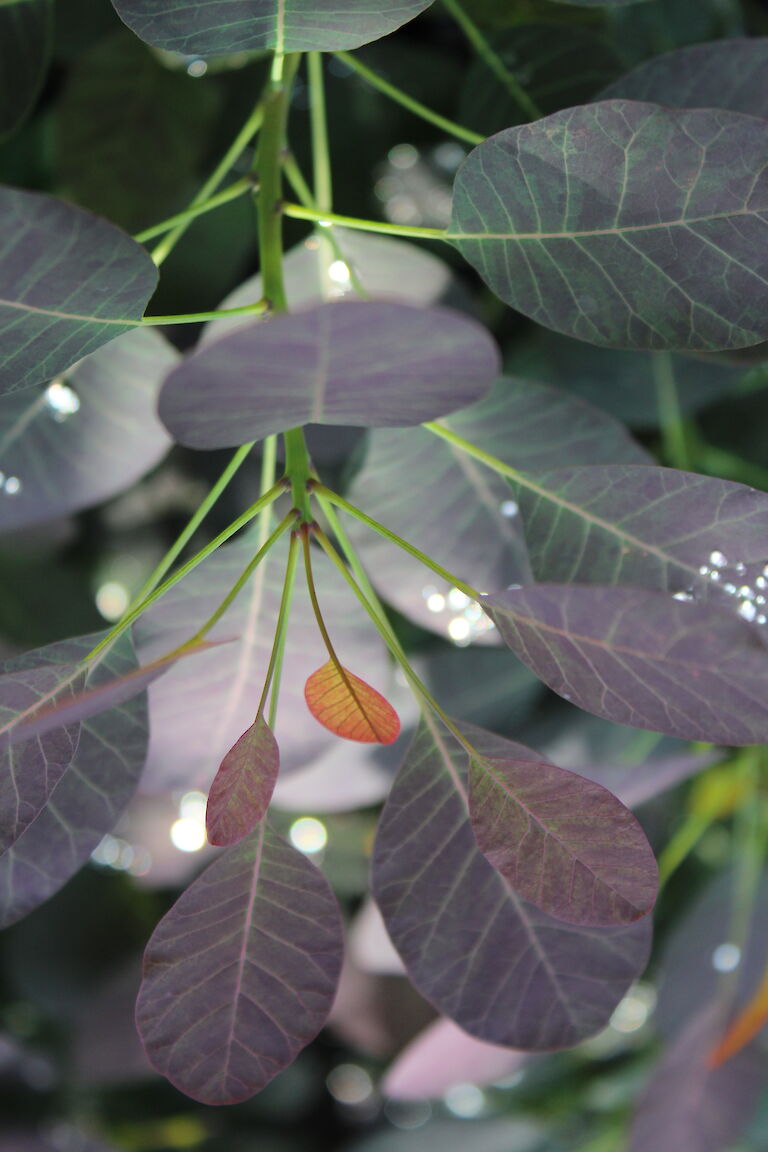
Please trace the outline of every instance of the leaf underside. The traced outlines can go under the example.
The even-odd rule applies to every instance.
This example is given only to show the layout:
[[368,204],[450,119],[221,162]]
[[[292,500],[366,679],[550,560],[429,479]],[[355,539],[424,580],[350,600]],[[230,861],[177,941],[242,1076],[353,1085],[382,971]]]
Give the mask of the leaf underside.
[[309,677],[305,686],[305,698],[310,711],[317,721],[340,737],[365,743],[391,744],[396,740],[400,731],[400,723],[396,712],[384,697],[363,680],[330,660]]

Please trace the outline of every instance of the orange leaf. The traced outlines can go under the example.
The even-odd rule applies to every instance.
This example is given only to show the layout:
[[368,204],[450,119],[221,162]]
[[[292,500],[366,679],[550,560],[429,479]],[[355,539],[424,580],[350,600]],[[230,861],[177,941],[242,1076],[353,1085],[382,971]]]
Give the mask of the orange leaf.
[[279,752],[277,743],[263,716],[258,716],[255,722],[236,742],[223,759],[209,792],[206,813],[206,827],[209,843],[219,846],[235,844],[255,828],[264,816],[269,805],[279,770]]
[[710,1067],[717,1068],[744,1048],[768,1022],[768,971],[761,984],[753,997],[731,1024],[723,1037],[710,1054],[708,1062]]
[[330,660],[312,674],[305,684],[305,698],[310,711],[319,722],[340,737],[360,742],[390,744],[399,736],[400,726],[398,715],[384,697],[364,681]]

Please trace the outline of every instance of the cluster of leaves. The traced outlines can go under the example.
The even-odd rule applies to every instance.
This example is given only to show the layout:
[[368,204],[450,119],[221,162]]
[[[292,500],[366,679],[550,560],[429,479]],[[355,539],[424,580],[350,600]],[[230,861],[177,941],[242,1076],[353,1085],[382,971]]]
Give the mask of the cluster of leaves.
[[[623,75],[619,46],[631,0],[570,0],[572,7],[606,10],[542,52],[555,25],[513,23],[489,43],[455,0],[445,5],[480,48],[459,107],[471,130],[436,117],[473,145],[456,171],[446,228],[400,227],[332,213],[324,143],[321,56],[371,44],[432,9],[431,0],[384,0],[372,10],[353,1],[223,0],[214,7],[193,0],[113,0],[134,36],[110,58],[126,61],[134,51],[176,101],[160,52],[197,60],[261,52],[269,65],[262,98],[220,183],[261,124],[254,172],[218,193],[216,180],[185,210],[132,238],[117,224],[54,195],[8,186],[0,188],[0,409],[3,527],[18,529],[84,508],[131,485],[175,443],[192,449],[238,448],[232,464],[115,628],[14,656],[1,669],[0,920],[10,926],[49,898],[86,862],[129,803],[142,773],[146,789],[205,788],[209,841],[226,849],[183,893],[150,937],[135,1019],[152,1065],[187,1095],[209,1105],[247,1100],[287,1067],[329,1019],[345,953],[340,906],[324,873],[278,832],[269,810],[278,781],[338,750],[337,739],[394,745],[401,723],[385,697],[392,657],[413,690],[419,713],[385,802],[372,854],[372,893],[407,975],[425,1000],[477,1042],[527,1053],[569,1048],[601,1031],[648,961],[659,871],[633,807],[708,763],[690,754],[651,762],[638,798],[607,787],[599,766],[572,772],[524,744],[453,715],[414,670],[378,596],[413,624],[478,648],[506,648],[547,688],[595,717],[676,740],[742,748],[768,743],[768,494],[739,480],[659,465],[609,409],[644,426],[649,385],[672,410],[666,427],[686,453],[681,412],[733,391],[745,348],[759,361],[768,333],[768,39],[717,40],[655,56]],[[768,1015],[764,985],[733,1022],[730,1018],[756,987],[744,981],[695,1005],[659,1067],[633,1130],[632,1148],[716,1152],[738,1131],[760,1089],[754,1036]],[[257,199],[261,270],[210,313],[144,316],[173,236],[197,216],[240,196]],[[15,0],[0,7],[1,59],[32,64],[2,75],[2,129],[10,133],[28,112],[40,86],[50,39],[48,0]],[[492,333],[462,301],[442,302],[450,275],[438,259],[375,230],[440,242],[537,333],[503,360]],[[257,442],[265,444],[260,499],[185,564],[168,574],[212,503]],[[302,429],[324,425],[370,430],[343,497],[310,462]],[[296,174],[287,115],[292,84],[303,53],[310,54],[315,190]],[[183,358],[154,326],[206,321],[197,345]],[[315,222],[317,234],[282,257],[281,215]],[[712,1114],[704,1125],[677,1104],[705,1095]],[[274,483],[275,437],[284,445],[285,475]],[[283,204],[283,166],[302,204]],[[598,372],[578,341],[607,350]],[[536,62],[523,88],[515,65],[520,55]],[[615,43],[594,31],[611,17]]]

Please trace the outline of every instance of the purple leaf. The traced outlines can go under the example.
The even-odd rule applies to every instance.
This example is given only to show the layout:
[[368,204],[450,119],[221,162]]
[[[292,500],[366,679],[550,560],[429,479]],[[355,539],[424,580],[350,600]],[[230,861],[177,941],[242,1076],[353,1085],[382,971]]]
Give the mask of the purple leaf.
[[[558,921],[521,900],[479,851],[469,822],[465,753],[452,737],[424,721],[401,769],[379,824],[373,860],[373,890],[389,932],[418,991],[477,1040],[523,1049],[546,1050],[572,1046],[603,1027],[632,980],[643,970],[649,950],[651,925],[648,917],[626,928],[581,928]],[[483,755],[508,756],[516,744],[473,729],[470,734]]]
[[708,1055],[722,1032],[722,1018],[716,1007],[709,1005],[693,1018],[660,1062],[640,1101],[632,1128],[628,1152],[720,1152],[731,1145],[747,1125],[764,1085],[764,1068],[762,1056],[752,1045],[717,1069],[708,1067]]
[[71,367],[75,362],[135,326],[155,288],[158,272],[147,253],[120,229],[98,217],[47,195],[0,187],[0,213],[5,225],[5,241],[0,251],[0,393],[8,393],[49,379]]
[[[227,751],[252,722],[259,702],[274,635],[287,557],[287,544],[284,537],[270,552],[244,590],[209,635],[212,640],[234,641],[178,664],[150,687],[151,739],[147,768],[142,784],[149,793],[208,786]],[[188,638],[216,608],[251,559],[258,546],[255,531],[222,548],[143,614],[135,626],[136,645],[143,663],[148,663]],[[302,575],[297,576],[288,631],[275,734],[281,753],[281,773],[305,766],[338,741],[310,716],[304,701],[303,686],[310,673],[328,658],[317,627]],[[350,598],[348,586],[324,558],[318,556],[313,567],[321,607],[340,659],[351,665],[365,668],[373,683],[386,684],[389,666],[386,650],[363,611]]]
[[279,769],[279,751],[277,743],[266,721],[261,714],[236,742],[224,758],[213,781],[207,802],[206,823],[208,839],[211,844],[222,846],[236,843],[256,827],[268,810]]
[[[745,584],[745,566],[768,558],[768,495],[742,484],[662,467],[596,463],[591,466],[529,472],[510,484],[520,506],[534,577],[549,582],[612,583],[722,595],[724,587],[735,598],[738,586]],[[702,576],[701,568],[716,574]]]
[[440,1098],[452,1087],[469,1083],[481,1086],[505,1079],[520,1069],[529,1058],[527,1054],[483,1042],[471,1037],[450,1020],[443,1017],[436,1020],[420,1033],[400,1054],[384,1075],[382,1090],[385,1095],[398,1099]]
[[[34,819],[0,858],[0,925],[5,926],[21,918],[57,891],[86,861],[105,833],[110,831],[133,794],[145,761],[148,736],[145,699],[138,694],[86,719],[80,725],[77,746],[69,764]],[[9,661],[3,667],[4,677],[38,669],[46,663],[55,668],[76,666],[101,637],[97,635],[59,642]],[[94,689],[129,675],[137,667],[129,639],[123,636],[90,673],[86,686]]]
[[[364,465],[351,486],[349,498],[390,529],[414,543],[455,574],[482,591],[528,581],[530,577],[516,495],[507,481],[428,431],[416,429],[371,432]],[[560,466],[565,454],[572,463],[644,463],[649,457],[616,421],[565,392],[529,380],[501,378],[488,398],[441,421],[451,430],[515,468],[526,471]],[[380,593],[410,619],[446,637],[462,618],[467,632],[456,638],[484,643],[498,642],[479,609],[450,597],[450,586],[382,537],[355,525],[354,537]]]
[[145,953],[144,978],[137,1005],[137,1024],[152,1064],[180,1090],[206,1104],[236,1103],[253,1095],[285,1068],[320,1031],[331,1009],[341,966],[343,944],[340,912],[327,881],[309,860],[263,825],[220,857],[188,888],[156,928]]
[[649,100],[678,108],[696,108],[713,107],[768,118],[768,38],[749,39],[730,38],[725,40],[692,45],[659,55],[641,64],[602,92],[601,99]]
[[555,918],[587,926],[617,926],[638,920],[654,906],[659,874],[652,851],[636,818],[607,789],[582,777],[542,761],[534,752],[516,747],[509,756],[472,759],[470,771],[470,818],[481,851],[518,894]]
[[768,147],[768,123],[739,113],[717,110],[677,110],[623,100],[613,100],[564,110],[528,125],[502,131],[475,147],[459,169],[454,189],[453,214],[447,236],[501,299],[543,325],[590,342],[614,347],[711,350],[749,346],[768,337],[768,270],[764,234],[768,195],[762,158]]
[[670,596],[642,589],[542,584],[483,597],[483,606],[490,612],[506,643],[543,682],[579,707],[615,722],[648,729],[682,739],[740,746],[768,741],[768,649],[757,626],[748,624],[734,613],[705,603],[679,601]]
[[332,7],[319,0],[217,0],[214,19],[196,0],[171,0],[160,8],[154,0],[113,0],[118,15],[142,40],[166,50],[184,54],[217,55],[271,49],[280,52],[315,50],[326,51],[355,48],[389,34],[430,6],[433,0],[378,0],[377,5],[361,5],[359,0],[335,0]]
[[476,321],[461,313],[441,308],[416,308],[403,303],[346,300],[320,305],[302,312],[278,315],[243,328],[208,345],[182,363],[168,378],[160,396],[159,415],[180,443],[201,449],[238,445],[303,424],[401,427],[418,424],[476,401],[488,391],[499,370],[499,354],[489,333]]
[[128,333],[81,361],[63,377],[42,388],[0,399],[0,441],[3,445],[3,472],[18,478],[21,484],[11,497],[6,490],[0,509],[0,529],[7,530],[49,519],[94,504],[126,488],[159,462],[171,443],[155,412],[160,382],[179,357],[157,331],[141,329]]

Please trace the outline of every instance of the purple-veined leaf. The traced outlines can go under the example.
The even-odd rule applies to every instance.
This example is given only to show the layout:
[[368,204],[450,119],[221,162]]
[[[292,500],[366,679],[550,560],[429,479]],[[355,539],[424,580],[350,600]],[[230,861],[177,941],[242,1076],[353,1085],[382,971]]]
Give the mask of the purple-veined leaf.
[[434,0],[381,0],[374,6],[361,6],[359,0],[335,0],[332,7],[320,0],[214,0],[202,5],[194,0],[172,0],[159,8],[154,0],[113,0],[118,15],[135,33],[150,44],[171,51],[202,56],[269,49],[279,53],[313,50],[328,51],[355,48],[389,34],[427,9]]
[[303,424],[401,427],[418,424],[476,401],[488,392],[500,366],[493,337],[476,321],[458,312],[441,308],[417,308],[398,302],[344,300],[323,304],[299,313],[277,315],[221,338],[189,357],[168,378],[160,395],[159,414],[175,438],[190,447],[209,448],[237,445]]
[[[630,584],[678,592],[720,596],[726,588],[726,602],[736,607],[738,589],[746,583],[746,567],[768,558],[768,494],[737,483],[668,468],[596,463],[592,466],[529,472],[510,483],[521,512],[534,579],[566,583]],[[714,577],[701,574],[702,568],[716,571]]]
[[7,0],[0,7],[0,140],[16,130],[31,110],[42,86],[49,61],[52,41],[52,0]]
[[266,814],[279,770],[279,751],[277,743],[264,717],[260,715],[235,743],[224,758],[213,781],[207,800],[206,825],[209,842],[215,845],[228,845],[236,843],[256,827]]
[[449,1019],[440,1017],[423,1030],[400,1054],[384,1074],[382,1090],[385,1095],[397,1099],[441,1098],[452,1087],[469,1083],[481,1086],[503,1080],[519,1071],[530,1058],[528,1054],[483,1042],[470,1036]]
[[206,1104],[236,1103],[257,1093],[319,1033],[331,1009],[341,966],[343,943],[340,912],[327,881],[309,860],[264,825],[224,853],[184,893],[156,928],[145,953],[144,977],[137,1005],[137,1024],[151,1063],[181,1091]]
[[[530,574],[517,501],[508,482],[448,443],[421,428],[402,430],[376,430],[370,434],[367,456],[349,491],[350,500],[473,586],[484,591],[528,581]],[[565,452],[573,463],[643,462],[649,458],[617,422],[565,392],[526,380],[501,378],[488,398],[441,421],[450,429],[513,467],[527,471],[560,465]],[[480,609],[390,542],[361,526],[349,525],[379,592],[409,618],[437,633],[461,641],[496,642]]]
[[632,923],[648,913],[655,902],[659,876],[654,856],[640,825],[632,813],[603,786],[543,761],[537,754],[516,744],[508,755],[472,759],[469,776],[470,819],[480,850],[519,895],[555,918],[579,925],[614,926]]
[[118,228],[100,218],[50,196],[8,188],[0,188],[0,213],[5,225],[0,254],[0,393],[8,393],[45,381],[70,368],[78,360],[135,326],[157,284],[157,270],[146,251]]
[[715,1005],[706,1005],[688,1024],[663,1057],[639,1102],[631,1132],[628,1152],[714,1152],[721,1152],[737,1138],[749,1121],[764,1084],[764,1063],[761,1054],[752,1048],[746,1050],[718,1069],[709,1068],[706,1059],[722,1028],[722,1016]]
[[[236,640],[177,665],[150,687],[151,736],[148,763],[142,785],[150,792],[167,792],[174,789],[207,788],[225,753],[251,724],[259,703],[273,639],[287,559],[287,545],[284,538],[274,546],[243,591],[210,634],[210,639]],[[147,663],[187,639],[216,608],[259,547],[255,530],[215,553],[142,615],[135,625],[136,642],[142,663]],[[328,657],[318,629],[303,579],[296,580],[288,629],[275,735],[280,748],[282,773],[307,765],[338,740],[313,720],[303,699],[304,682]],[[364,667],[370,679],[386,684],[389,664],[386,650],[362,609],[350,599],[348,586],[324,558],[317,557],[314,576],[322,611],[340,659],[354,666]]]
[[750,346],[768,337],[768,259],[764,242],[768,189],[761,161],[768,145],[768,124],[751,116],[720,110],[676,110],[621,99],[564,110],[530,125],[504,130],[475,147],[459,170],[455,183],[452,222],[446,235],[502,300],[545,326],[596,344],[627,348],[711,350]]
[[610,720],[683,739],[744,746],[768,740],[768,648],[758,626],[748,623],[724,608],[705,603],[683,602],[665,594],[636,588],[540,584],[483,597],[483,606],[493,617],[506,643],[549,687],[582,708]]
[[[75,754],[45,803],[7,851],[0,856],[0,925],[12,924],[55,893],[84,864],[105,833],[112,828],[134,792],[145,761],[148,736],[145,697],[137,694],[81,721]],[[91,636],[57,643],[6,662],[2,670],[5,677],[22,674],[28,669],[38,669],[45,663],[75,668],[101,636]],[[89,675],[86,687],[96,690],[101,684],[124,678],[136,670],[135,656],[128,637],[121,637]]]
[[[286,252],[283,266],[286,296],[291,313],[353,293],[352,276],[361,284],[368,297],[396,300],[418,306],[438,304],[456,282],[450,267],[437,257],[414,244],[384,236],[334,227],[331,237],[322,231]],[[225,316],[205,324],[198,347],[203,347],[238,329],[253,324],[254,318],[247,316]],[[238,286],[219,304],[222,309],[241,307],[261,299],[263,293],[261,276],[257,273]]]
[[688,46],[665,53],[643,63],[613,83],[601,93],[601,99],[625,99],[654,102],[681,108],[698,108],[713,107],[768,118],[768,38],[733,38]]
[[179,357],[159,333],[147,328],[127,333],[79,362],[67,374],[40,388],[0,398],[0,440],[5,476],[14,476],[19,484],[12,493],[0,490],[0,530],[9,530],[50,519],[95,504],[127,487],[157,464],[171,445],[168,435],[154,412],[161,381]]
[[[477,1040],[523,1049],[546,1050],[571,1046],[603,1027],[632,980],[640,974],[647,960],[651,927],[648,917],[626,928],[582,928],[556,920],[519,898],[482,855],[472,832],[468,812],[466,754],[452,737],[424,721],[398,775],[379,824],[373,860],[373,890],[390,935],[418,991]],[[483,755],[508,755],[514,744],[499,737],[472,730],[472,740]]]

